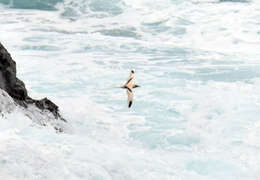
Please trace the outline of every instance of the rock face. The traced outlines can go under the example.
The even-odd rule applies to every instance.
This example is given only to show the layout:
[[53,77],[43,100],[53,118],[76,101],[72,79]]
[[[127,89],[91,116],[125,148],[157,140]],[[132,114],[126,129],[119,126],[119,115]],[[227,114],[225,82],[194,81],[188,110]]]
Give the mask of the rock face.
[[4,90],[15,100],[21,103],[26,100],[28,96],[27,91],[23,82],[16,77],[16,65],[15,61],[13,61],[10,55],[1,43],[0,44],[0,88],[2,88]]
[[33,104],[38,108],[43,111],[48,111],[53,114],[54,117],[63,121],[65,122],[67,121],[63,118],[62,118],[59,112],[58,106],[53,103],[53,102],[46,98],[44,98],[41,100],[36,100],[29,97],[24,83],[19,79],[16,76],[16,63],[12,58],[11,56],[2,44],[0,42],[0,88],[7,92],[13,99],[16,103],[25,108],[29,105]]

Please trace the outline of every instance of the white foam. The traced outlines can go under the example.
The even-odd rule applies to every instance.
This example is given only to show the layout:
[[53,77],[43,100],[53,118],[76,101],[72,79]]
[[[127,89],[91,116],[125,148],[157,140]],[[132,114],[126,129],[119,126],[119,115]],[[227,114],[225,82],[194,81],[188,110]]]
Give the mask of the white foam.
[[[18,75],[25,83],[32,98],[47,97],[59,105],[61,112],[69,122],[73,130],[66,134],[56,134],[51,127],[42,128],[32,126],[32,122],[21,109],[16,111],[12,105],[2,104],[10,114],[1,119],[1,140],[0,177],[7,179],[58,179],[111,179],[115,180],[146,179],[160,179],[164,180],[179,179],[235,179],[252,180],[259,176],[259,119],[259,78],[258,25],[256,20],[259,15],[258,2],[242,3],[216,3],[212,1],[139,1],[115,2],[115,6],[121,7],[122,12],[117,14],[104,11],[94,11],[88,6],[92,1],[78,1],[68,1],[58,6],[58,11],[43,11],[8,9],[0,12],[0,38],[16,61]],[[127,108],[125,91],[111,87],[118,86],[125,82],[132,67],[137,72],[135,81],[142,86],[135,90],[135,98],[132,109]],[[61,14],[71,6],[75,12],[74,16]]]

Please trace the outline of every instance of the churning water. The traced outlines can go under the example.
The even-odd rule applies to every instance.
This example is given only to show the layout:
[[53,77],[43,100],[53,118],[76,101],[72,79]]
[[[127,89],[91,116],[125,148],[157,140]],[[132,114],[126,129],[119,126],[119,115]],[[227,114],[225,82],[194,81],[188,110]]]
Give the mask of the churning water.
[[[25,82],[30,95],[34,98],[48,97],[59,105],[61,113],[69,122],[71,132],[57,135],[52,128],[41,128],[33,126],[31,121],[20,111],[6,115],[0,122],[0,179],[60,180],[65,179],[114,180],[257,180],[260,175],[260,18],[260,1],[253,0],[121,0],[0,0],[0,41],[9,51],[17,64],[18,77]],[[135,89],[135,98],[132,108],[127,109],[127,96],[125,90],[113,88],[124,84],[132,68],[136,71],[135,81],[142,87]]]

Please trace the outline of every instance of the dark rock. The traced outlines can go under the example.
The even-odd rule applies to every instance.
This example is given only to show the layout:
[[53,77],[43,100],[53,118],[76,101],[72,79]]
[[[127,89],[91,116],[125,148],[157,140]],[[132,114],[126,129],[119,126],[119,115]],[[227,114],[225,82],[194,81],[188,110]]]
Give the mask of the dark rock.
[[0,88],[6,91],[14,100],[17,104],[26,108],[29,104],[35,104],[40,110],[44,111],[48,111],[52,113],[56,119],[62,119],[60,120],[67,122],[64,118],[63,119],[59,113],[59,111],[58,106],[53,103],[53,102],[46,98],[40,100],[36,100],[29,97],[24,83],[19,79],[16,76],[16,63],[12,58],[11,56],[2,44],[0,42]]
[[60,116],[58,106],[51,101],[47,98],[43,98],[42,100],[33,100],[36,106],[40,109],[44,110],[48,110],[55,116],[53,117],[60,118],[64,121],[66,122],[66,120]]

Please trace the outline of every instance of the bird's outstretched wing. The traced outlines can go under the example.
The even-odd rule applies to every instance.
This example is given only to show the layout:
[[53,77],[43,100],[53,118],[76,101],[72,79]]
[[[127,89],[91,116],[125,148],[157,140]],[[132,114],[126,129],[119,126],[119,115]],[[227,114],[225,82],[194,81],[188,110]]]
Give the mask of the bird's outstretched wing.
[[130,84],[133,80],[135,76],[136,75],[132,72],[131,72],[129,77],[126,83],[125,82],[125,86],[129,86],[127,85]]
[[132,104],[133,100],[133,95],[134,97],[132,90],[128,88],[127,88],[128,102],[128,108],[130,108]]

